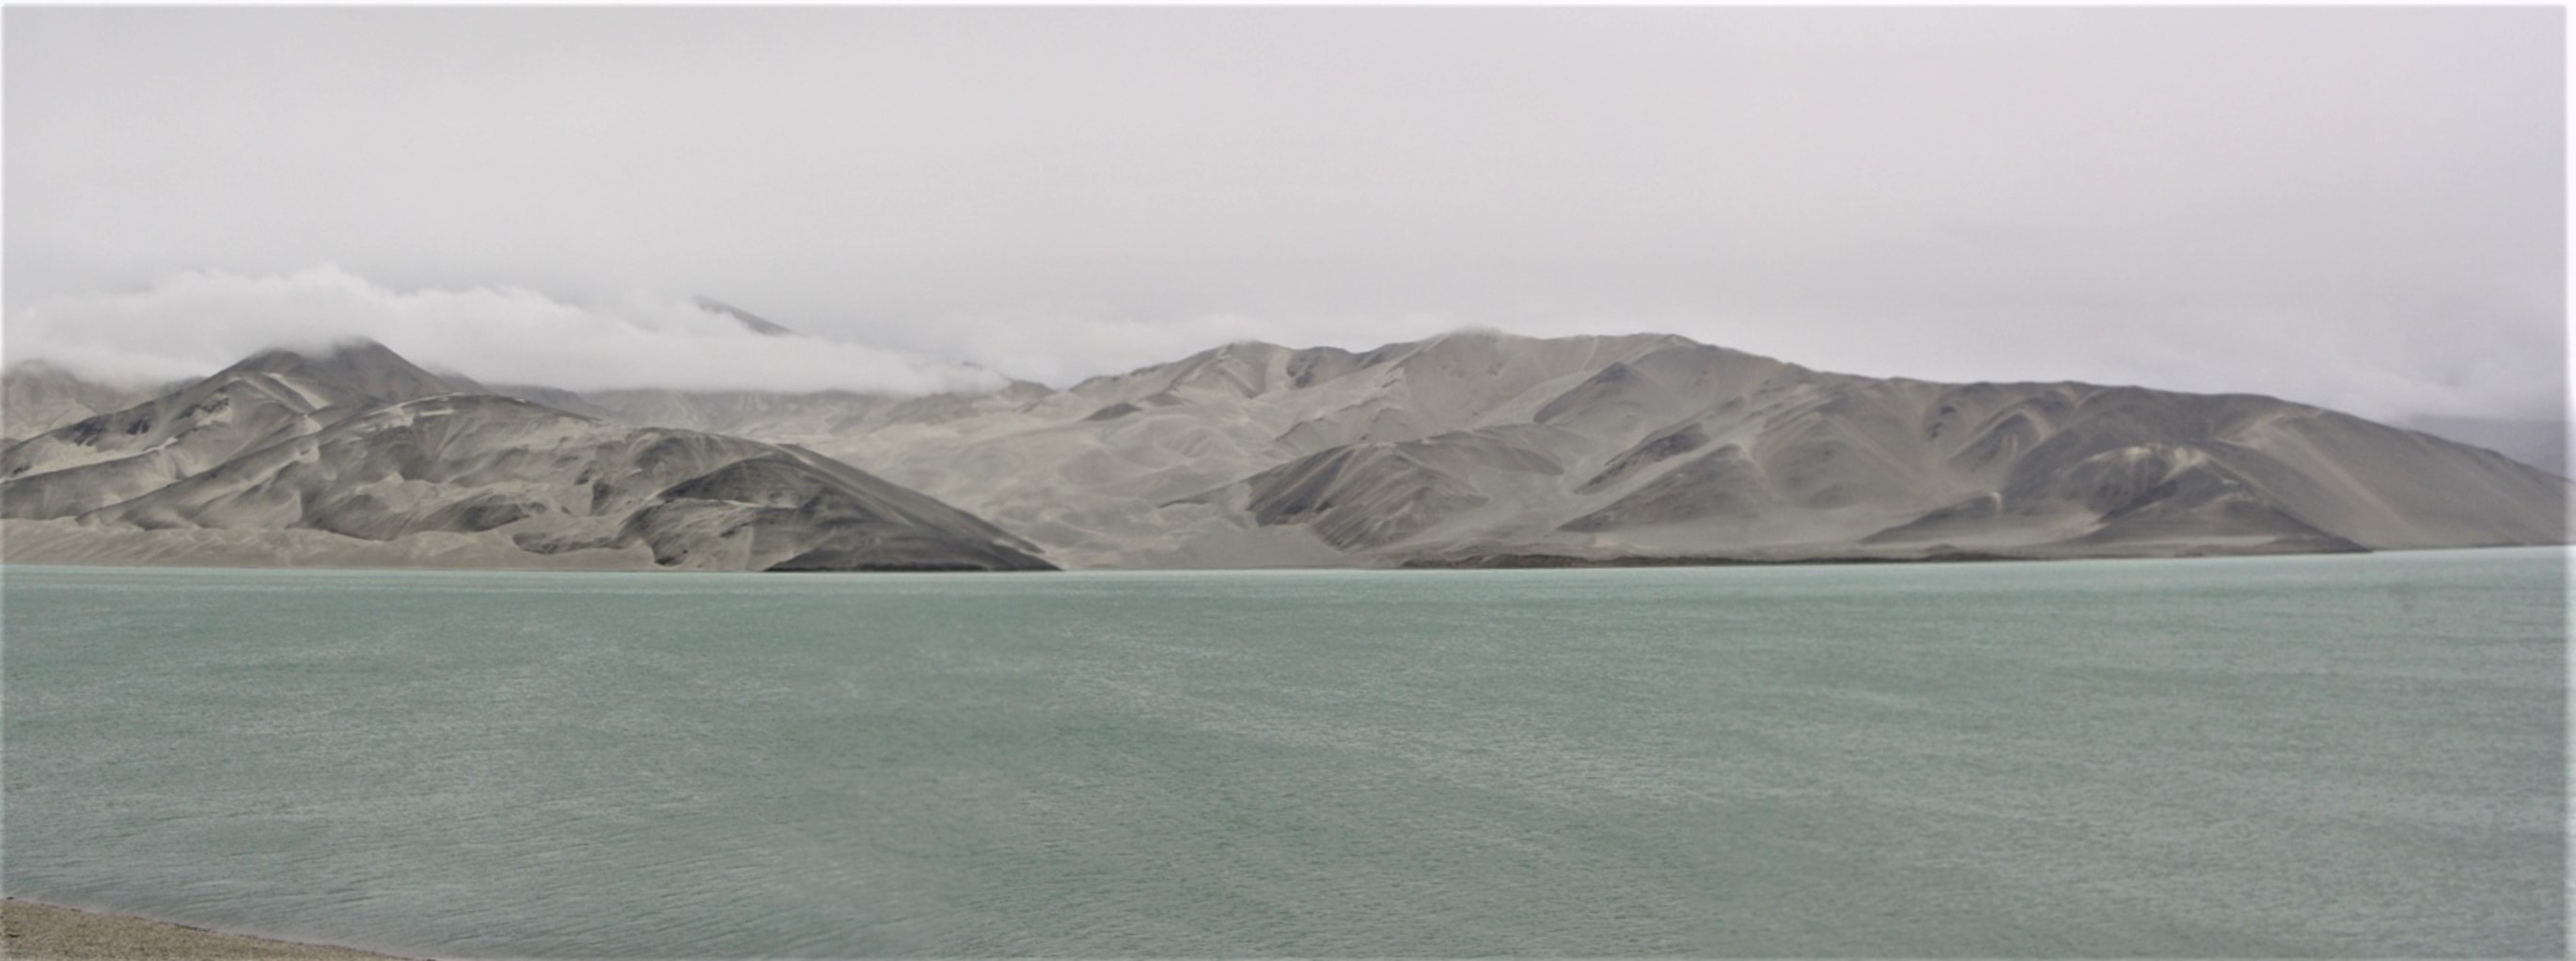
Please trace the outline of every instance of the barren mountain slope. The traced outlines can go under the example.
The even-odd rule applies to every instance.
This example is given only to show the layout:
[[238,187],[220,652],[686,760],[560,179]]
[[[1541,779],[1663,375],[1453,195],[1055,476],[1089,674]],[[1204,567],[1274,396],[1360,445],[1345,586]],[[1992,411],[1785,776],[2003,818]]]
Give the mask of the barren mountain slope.
[[1513,403],[1538,385],[1562,381],[1567,388],[1607,362],[1683,342],[1659,335],[1539,341],[1468,333],[1359,354],[1333,349],[1292,350],[1265,344],[1233,344],[1178,361],[1047,393],[1029,386],[979,398],[927,398],[872,417],[862,430],[830,431],[753,421],[741,425],[745,434],[802,443],[917,487],[983,505],[982,515],[1047,547],[1051,555],[1077,566],[1215,566],[1348,564],[1353,557],[1302,524],[1252,524],[1238,507],[1207,502],[1201,495],[1303,456],[1350,443],[1414,441],[1462,423],[1527,421]]
[[310,433],[371,406],[451,392],[459,388],[375,344],[363,342],[315,359],[280,349],[254,355],[207,378],[113,412],[99,414],[16,443],[0,453],[1,517],[20,518],[65,517],[132,498],[215,466],[246,451],[292,436]]
[[123,386],[88,380],[48,362],[37,360],[10,365],[0,376],[0,445],[33,436],[98,414],[122,409],[167,390],[169,386]]
[[[553,410],[441,397],[460,386],[364,351],[353,370],[315,370],[294,355],[270,354],[127,411],[86,419],[0,452],[0,511],[11,517],[80,517],[88,525],[170,524],[205,533],[284,523],[294,530],[501,542],[507,563],[630,551],[630,563],[757,566],[867,563],[843,541],[796,526],[780,510],[853,531],[838,463],[798,449],[725,447],[687,478],[641,467],[643,437],[690,437],[690,430],[634,430],[635,423],[707,428],[810,449],[981,516],[904,513],[881,491],[866,511],[1082,568],[1613,562],[1623,560],[2113,556],[2412,548],[2564,542],[2569,483],[2488,451],[2264,396],[2187,394],[2071,383],[1949,384],[1832,374],[1666,335],[1542,339],[1465,332],[1363,352],[1241,343],[1058,391],[1022,382],[991,394],[900,399],[854,393],[500,390],[542,404],[629,424],[620,428]],[[488,457],[509,471],[435,477],[392,463],[376,433],[459,416],[476,431],[444,430],[440,456]],[[625,465],[634,482],[587,509],[569,464]],[[330,469],[285,464],[238,490],[209,468],[250,469],[267,459],[326,458]],[[871,543],[910,564],[934,548],[879,533]],[[68,543],[79,538],[21,524],[20,543]],[[1018,562],[966,549],[974,564]]]
[[461,393],[376,346],[364,345],[316,359],[276,351],[82,429],[77,424],[10,448],[0,458],[14,474],[0,485],[0,508],[11,518],[51,521],[12,528],[9,559],[156,562],[462,563],[477,566],[668,567],[717,570],[1044,569],[1025,543],[964,512],[807,451],[697,432],[624,427],[504,397]]
[[906,419],[882,407],[839,424],[747,414],[733,423],[744,434],[805,444],[981,513],[1075,566],[1210,566],[1462,562],[1524,553],[1596,560],[1688,556],[1778,560],[1864,556],[1906,558],[1963,553],[2064,556],[2339,550],[2562,542],[2568,484],[2490,452],[2267,397],[2194,395],[2069,383],[1956,385],[1832,374],[1662,335],[1541,340],[1472,331],[1363,353],[1242,343],[1065,390],[908,402],[938,415]]

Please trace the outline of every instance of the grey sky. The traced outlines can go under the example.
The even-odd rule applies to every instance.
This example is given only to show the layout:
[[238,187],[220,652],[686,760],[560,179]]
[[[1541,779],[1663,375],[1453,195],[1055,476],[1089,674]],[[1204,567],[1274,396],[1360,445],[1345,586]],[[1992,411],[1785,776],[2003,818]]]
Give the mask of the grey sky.
[[792,384],[926,388],[956,381],[941,359],[1062,383],[1244,338],[1362,347],[1472,324],[1531,334],[1662,329],[1828,369],[1940,379],[2075,379],[2278,394],[2370,414],[2547,417],[2564,408],[2564,12],[2552,8],[866,9],[9,9],[6,28],[6,294],[10,356],[226,349],[278,317],[284,337],[331,327],[302,314],[388,319],[392,345],[486,377],[495,352],[547,350],[539,367],[578,376],[779,386],[770,347],[586,353],[566,333],[704,293],[853,347],[797,368]]

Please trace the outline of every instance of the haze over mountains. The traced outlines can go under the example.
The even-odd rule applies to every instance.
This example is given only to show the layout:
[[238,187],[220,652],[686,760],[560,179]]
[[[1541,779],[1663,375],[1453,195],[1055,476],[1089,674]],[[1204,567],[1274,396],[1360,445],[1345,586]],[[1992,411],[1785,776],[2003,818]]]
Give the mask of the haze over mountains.
[[[0,452],[0,502],[12,561],[809,569],[968,569],[1452,565],[2180,555],[2563,543],[2569,483],[2489,451],[2277,399],[2060,383],[1947,384],[1835,374],[1665,335],[1541,339],[1463,332],[1361,352],[1242,343],[1060,390],[1022,381],[990,394],[922,396],[488,386],[423,370],[371,343],[315,357],[274,350],[147,399],[23,365],[6,374],[9,427],[36,434]],[[708,305],[767,335],[794,334],[722,304]]]

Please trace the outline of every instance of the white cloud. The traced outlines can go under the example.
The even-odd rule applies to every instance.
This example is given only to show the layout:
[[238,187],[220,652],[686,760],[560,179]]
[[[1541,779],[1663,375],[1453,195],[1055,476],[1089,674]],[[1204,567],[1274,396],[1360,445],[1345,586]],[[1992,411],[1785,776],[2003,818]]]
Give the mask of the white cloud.
[[732,319],[688,302],[633,298],[614,304],[569,303],[518,287],[395,290],[327,265],[286,275],[251,276],[206,270],[173,276],[136,291],[58,296],[35,303],[7,318],[5,350],[10,363],[41,358],[89,377],[126,382],[159,381],[205,375],[267,347],[316,348],[352,338],[372,338],[423,366],[497,384],[533,384],[582,390],[650,386],[692,389],[847,390],[904,394],[990,390],[1002,381],[991,371],[848,342],[759,335]]
[[[963,312],[870,333],[876,345],[816,337],[766,337],[688,300],[631,295],[588,304],[516,287],[398,290],[329,265],[277,276],[200,271],[174,275],[137,290],[55,296],[10,314],[1,346],[9,363],[40,358],[96,380],[157,384],[205,375],[270,346],[313,349],[358,336],[377,340],[426,367],[494,384],[531,384],[582,390],[640,387],[806,391],[833,389],[900,394],[990,390],[1012,376],[1064,387],[1090,376],[1120,374],[1239,340],[1365,350],[1485,323],[1471,312],[1426,310],[1363,314],[1212,312],[1146,317],[1083,309]],[[1785,312],[1756,320],[1683,314],[1522,318],[1493,326],[1528,336],[1663,331],[1830,370],[1940,380],[2079,380],[2200,392],[2257,391],[2391,421],[2416,416],[2555,418],[2566,398],[2559,352],[2518,349],[2524,339],[2513,322],[2462,320],[2436,336],[2347,303],[2339,308],[2264,314],[2166,312],[2159,323],[2123,323],[2112,313],[2089,320],[2085,337],[2063,337],[2064,316],[1931,314],[1913,322]],[[804,329],[803,315],[779,318]]]
[[[1057,384],[1174,359],[1233,339],[1366,348],[1478,323],[1532,336],[1662,330],[1825,369],[1941,380],[2081,380],[2270,394],[2380,416],[2554,417],[2565,403],[2565,64],[2559,12],[2541,8],[2197,9],[963,9],[90,8],[13,9],[8,30],[6,293],[14,352],[187,374],[278,334],[335,335],[354,322],[402,349],[492,378],[792,386],[904,384],[944,368],[886,355],[909,351]],[[259,278],[324,261],[405,293],[267,290],[334,323],[277,315],[156,325],[121,316],[223,281],[168,282],[124,300],[82,294],[205,267]],[[840,345],[696,344],[697,313],[619,295],[649,289],[723,297]],[[507,316],[573,337],[510,336],[442,313]]]
[[1139,368],[1167,363],[1228,343],[1258,341],[1299,348],[1325,346],[1364,350],[1390,343],[1427,338],[1465,325],[1448,315],[1417,312],[1375,315],[1282,318],[1235,312],[1200,313],[1158,319],[1072,311],[1046,312],[1030,311],[951,316],[908,335],[906,342],[939,355],[959,357],[1014,376],[1063,388],[1091,376],[1123,374]]

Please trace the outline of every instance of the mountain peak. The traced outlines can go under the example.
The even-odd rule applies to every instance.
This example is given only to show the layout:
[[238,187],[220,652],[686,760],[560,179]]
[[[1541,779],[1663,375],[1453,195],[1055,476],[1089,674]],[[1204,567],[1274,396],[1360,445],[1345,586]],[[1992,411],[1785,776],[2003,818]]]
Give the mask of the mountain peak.
[[253,355],[216,374],[214,378],[259,374],[300,379],[348,396],[337,400],[400,401],[481,388],[462,377],[443,377],[423,369],[381,343],[364,337],[337,342],[322,352],[306,352],[276,347]]
[[700,308],[732,319],[754,333],[766,336],[801,336],[799,332],[719,300],[703,296],[691,297],[691,303]]

